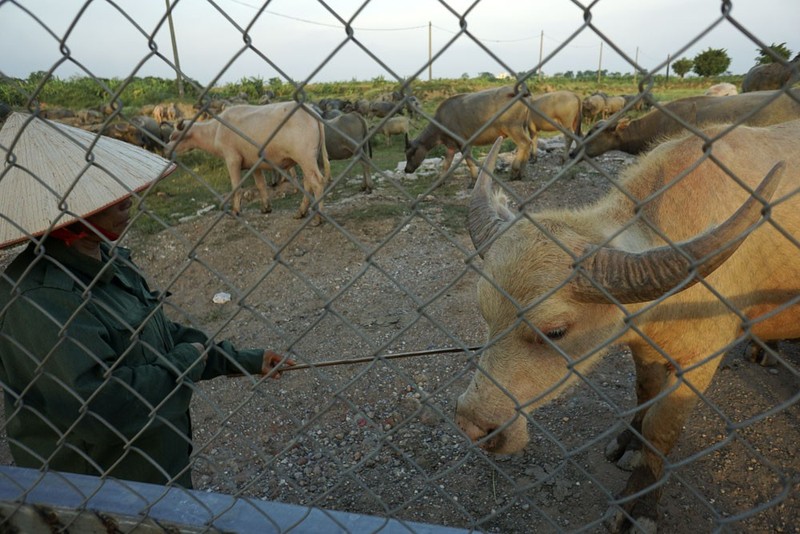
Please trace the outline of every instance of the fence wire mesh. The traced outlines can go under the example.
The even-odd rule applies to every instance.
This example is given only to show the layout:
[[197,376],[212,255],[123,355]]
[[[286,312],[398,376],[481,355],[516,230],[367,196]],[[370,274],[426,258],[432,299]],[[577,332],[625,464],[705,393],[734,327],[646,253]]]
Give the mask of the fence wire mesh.
[[[375,1],[344,10],[334,2],[318,2],[346,32],[305,79],[294,79],[251,32],[259,23],[281,23],[266,1],[244,25],[226,13],[226,2],[203,2],[242,46],[208,85],[200,86],[161,43],[185,1],[166,2],[154,27],[145,27],[116,2],[76,3],[66,32],[48,26],[37,4],[0,0],[0,19],[12,11],[46,34],[60,53],[34,87],[0,71],[0,79],[16,103],[3,107],[0,224],[4,226],[0,284],[0,376],[5,394],[3,465],[39,469],[41,476],[2,471],[2,526],[23,529],[48,517],[29,508],[33,495],[63,483],[81,497],[46,521],[55,530],[81,530],[97,517],[97,486],[78,484],[62,471],[118,480],[116,489],[137,499],[132,520],[100,522],[124,531],[161,527],[150,512],[180,493],[177,506],[201,510],[199,531],[215,531],[230,508],[210,506],[196,490],[237,497],[258,518],[264,531],[303,531],[303,520],[257,504],[277,501],[327,513],[333,530],[359,531],[336,513],[368,514],[394,522],[361,524],[369,531],[426,531],[426,524],[491,532],[529,532],[618,530],[796,532],[800,524],[798,440],[798,330],[800,125],[797,61],[778,60],[786,75],[777,91],[754,93],[715,130],[707,96],[675,106],[656,97],[670,59],[641,61],[621,48],[592,14],[598,2],[575,5],[574,33],[520,71],[468,28],[473,5],[437,2],[464,23],[409,76],[369,47],[357,17]],[[584,120],[585,94],[555,90],[540,73],[580,35],[593,34],[636,73],[639,91],[599,123]],[[123,80],[103,78],[70,49],[70,33],[97,3],[112,9],[144,39],[140,60]],[[421,84],[428,70],[466,40],[512,76],[484,97],[442,109],[446,95]],[[349,47],[357,47],[394,85],[393,93],[363,88],[363,98],[316,98],[313,89],[319,74]],[[136,107],[125,102],[143,67],[155,61],[178,73],[191,98]],[[258,57],[284,87],[222,100],[211,89],[243,55]],[[661,112],[655,138],[672,128],[690,134],[683,142],[661,143],[648,155],[602,144],[633,132],[642,105]],[[65,63],[79,68],[96,105],[89,110],[56,109],[45,98]],[[771,36],[756,35],[734,15],[737,2],[721,1],[719,15],[691,40],[674,44],[673,59],[708,39],[716,27],[733,26],[756,48],[768,48]],[[110,217],[104,209],[126,195],[132,197],[131,220],[118,238],[90,230]],[[499,135],[505,137],[496,164],[484,166],[474,194],[472,169],[486,164],[485,149]],[[446,138],[482,150],[473,160],[472,150],[427,152]],[[104,243],[99,262],[62,243]],[[114,158],[134,144],[149,150],[128,168]],[[264,349],[286,357],[277,366],[261,368]],[[508,207],[494,194],[479,195],[489,186],[504,192]],[[160,484],[156,492],[128,480]],[[73,234],[58,235],[67,222]]]

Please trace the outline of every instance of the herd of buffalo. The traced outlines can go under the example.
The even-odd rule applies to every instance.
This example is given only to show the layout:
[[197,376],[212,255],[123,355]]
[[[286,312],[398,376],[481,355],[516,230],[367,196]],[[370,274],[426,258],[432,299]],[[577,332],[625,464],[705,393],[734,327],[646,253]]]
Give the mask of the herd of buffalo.
[[[428,122],[413,140],[406,137],[406,172],[414,172],[431,149],[442,144],[447,152],[442,171],[447,172],[456,151],[461,151],[476,180],[470,203],[468,226],[483,276],[478,283],[478,301],[489,333],[472,381],[457,402],[456,421],[465,434],[488,452],[506,454],[521,450],[529,440],[526,414],[555,397],[600,361],[610,344],[627,344],[635,362],[638,405],[631,420],[606,447],[606,458],[632,471],[626,486],[611,507],[605,523],[612,532],[656,531],[666,460],[699,397],[709,385],[727,349],[747,339],[759,350],[774,353],[776,341],[800,338],[800,183],[800,89],[783,88],[717,96],[710,93],[658,104],[642,94],[623,100],[619,109],[582,132],[585,99],[567,90],[534,95],[513,84],[444,99],[432,115],[417,110]],[[165,148],[172,153],[196,147],[224,158],[236,189],[242,168],[290,169],[299,164],[306,192],[297,216],[304,217],[312,200],[320,207],[330,154],[331,122],[360,113],[346,110],[325,121],[309,106],[277,104],[266,106],[234,105],[210,120],[176,128]],[[564,160],[593,157],[613,149],[640,155],[637,161],[625,169],[611,193],[587,208],[521,214],[509,208],[505,194],[493,190],[492,173],[502,138],[512,139],[518,149],[509,177],[514,180],[536,154],[536,137],[541,130],[565,134]],[[344,156],[366,159],[372,134],[390,119],[387,114],[376,127],[360,121],[357,131],[333,126],[346,150]],[[470,147],[493,144],[481,171],[469,155]],[[627,118],[626,112],[643,103],[654,107],[637,119]],[[398,112],[407,103],[401,97],[392,108]],[[264,210],[270,205],[263,183]]]

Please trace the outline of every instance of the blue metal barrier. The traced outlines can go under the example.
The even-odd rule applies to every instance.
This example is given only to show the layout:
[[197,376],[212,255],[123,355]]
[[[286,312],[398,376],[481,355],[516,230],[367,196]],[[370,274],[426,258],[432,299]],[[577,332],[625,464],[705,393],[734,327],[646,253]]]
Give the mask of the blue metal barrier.
[[283,533],[379,533],[450,534],[469,532],[460,529],[353,513],[326,510],[318,508],[244,498],[236,498],[229,495],[111,479],[6,466],[0,468],[0,508],[2,512],[0,527],[16,527],[16,531],[26,532],[64,527],[71,530],[92,520],[107,530],[123,522],[127,525],[141,523],[156,524],[169,531],[190,532]]

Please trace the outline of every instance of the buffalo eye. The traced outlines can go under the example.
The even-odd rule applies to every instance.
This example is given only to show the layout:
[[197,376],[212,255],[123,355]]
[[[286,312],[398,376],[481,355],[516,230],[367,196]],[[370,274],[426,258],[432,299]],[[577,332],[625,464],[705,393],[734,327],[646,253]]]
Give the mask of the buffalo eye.
[[546,332],[545,334],[548,339],[555,341],[562,339],[566,335],[567,331],[567,327],[559,327],[561,328],[554,329]]

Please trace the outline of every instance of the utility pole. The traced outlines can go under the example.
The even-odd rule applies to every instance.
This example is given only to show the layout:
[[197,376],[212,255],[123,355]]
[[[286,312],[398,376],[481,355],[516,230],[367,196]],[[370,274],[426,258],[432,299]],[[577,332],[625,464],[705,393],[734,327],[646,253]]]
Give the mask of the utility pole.
[[428,44],[428,52],[429,56],[428,65],[428,71],[429,81],[433,80],[432,79],[432,24],[429,20]]
[[542,76],[542,70],[543,48],[543,31],[542,29],[540,36],[539,62],[538,77],[541,82]]
[[666,78],[665,83],[668,84],[669,82],[669,72],[671,60],[671,54],[668,54],[667,58],[666,71]]
[[180,98],[184,98],[184,90],[181,72],[176,39],[172,15],[172,9],[171,11],[169,0],[165,0],[169,27],[173,51],[174,62],[176,67],[177,84],[178,92]]
[[600,44],[600,48],[599,59],[597,75],[597,83],[599,84],[601,80],[602,62],[603,41],[601,41]]

